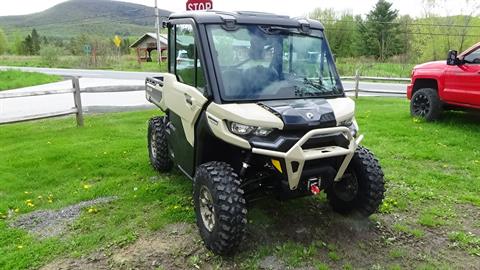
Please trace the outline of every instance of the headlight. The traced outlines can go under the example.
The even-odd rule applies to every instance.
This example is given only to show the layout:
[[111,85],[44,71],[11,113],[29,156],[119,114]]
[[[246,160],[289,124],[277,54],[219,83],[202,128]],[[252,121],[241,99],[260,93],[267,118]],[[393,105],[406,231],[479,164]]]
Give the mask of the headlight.
[[270,128],[265,128],[259,127],[254,131],[254,135],[259,136],[263,136],[261,137],[268,136],[273,130]]
[[240,124],[235,122],[231,122],[230,127],[231,132],[238,135],[247,135],[251,133],[255,128],[256,127]]
[[270,128],[268,128],[258,127],[246,125],[234,122],[230,122],[229,127],[231,132],[237,135],[244,136],[252,134],[252,133],[257,136],[263,136],[261,137],[267,136],[274,130]]
[[352,137],[356,137],[357,134],[359,129],[358,125],[355,119],[354,118],[340,122],[340,126],[344,126],[349,128],[351,133]]
[[353,123],[353,119],[354,118],[350,119],[340,122],[339,126],[340,125],[341,126],[350,127]]

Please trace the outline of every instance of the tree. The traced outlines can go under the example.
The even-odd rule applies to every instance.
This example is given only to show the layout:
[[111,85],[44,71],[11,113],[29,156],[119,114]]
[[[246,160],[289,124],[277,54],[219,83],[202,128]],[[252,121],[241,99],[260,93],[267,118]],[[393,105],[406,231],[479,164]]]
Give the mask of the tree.
[[4,54],[6,51],[8,46],[7,45],[7,39],[5,35],[3,30],[0,27],[0,55]]
[[397,19],[399,32],[398,38],[399,42],[396,44],[398,45],[397,50],[397,54],[401,54],[401,58],[403,63],[408,63],[411,59],[412,55],[416,55],[416,53],[412,53],[413,44],[413,38],[411,34],[412,32],[410,27],[415,21],[408,15],[403,15]]
[[371,10],[367,16],[365,21],[361,20],[359,23],[359,31],[361,35],[362,43],[362,48],[363,54],[377,57],[379,60],[384,61],[389,57],[399,52],[400,51],[399,32],[398,22],[396,22],[398,15],[398,10],[392,9],[392,3],[390,3],[385,0],[379,0],[376,4],[373,10]]
[[47,37],[45,36],[43,36],[42,42],[42,46],[44,46],[49,45],[49,41]]
[[11,48],[11,52],[14,54],[21,55],[26,54],[24,50],[23,38],[22,37],[19,33],[14,33],[13,36],[13,43]]
[[332,9],[323,9],[317,8],[309,14],[310,18],[318,20],[323,24],[325,28],[325,32],[328,38],[330,46],[334,54],[340,57],[349,57],[355,55],[354,44],[356,33],[356,29],[354,20],[353,15],[346,13],[338,14]]
[[23,42],[23,53],[27,55],[32,55],[33,53],[33,44],[31,34],[27,35]]
[[40,50],[41,45],[40,44],[41,42],[40,37],[37,32],[35,28],[32,31],[31,35],[32,45],[32,49],[31,54],[36,55],[38,55]]
[[120,49],[122,54],[130,54],[130,48],[131,42],[129,38],[123,38]]

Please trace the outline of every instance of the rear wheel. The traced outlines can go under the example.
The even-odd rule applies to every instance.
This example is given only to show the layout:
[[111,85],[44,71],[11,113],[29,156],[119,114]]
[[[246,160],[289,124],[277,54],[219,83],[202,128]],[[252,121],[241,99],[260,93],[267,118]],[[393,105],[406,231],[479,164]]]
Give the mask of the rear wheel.
[[171,170],[173,166],[173,163],[169,155],[168,149],[166,129],[166,116],[160,117],[154,117],[149,120],[148,127],[148,146],[150,162],[154,169],[160,172],[167,172]]
[[412,116],[417,117],[423,118],[428,121],[432,121],[437,120],[440,116],[443,110],[442,101],[439,99],[437,91],[435,89],[427,88],[417,90],[412,97],[410,108]]
[[230,165],[224,162],[209,162],[202,165],[197,168],[194,180],[194,202],[197,224],[201,236],[207,248],[219,255],[228,255],[234,252],[239,245],[244,236],[247,221],[246,216],[247,212],[245,200],[243,195],[244,193],[240,186],[241,184],[236,173],[233,170]]
[[339,181],[332,184],[327,191],[327,198],[334,211],[344,214],[356,211],[365,216],[369,216],[377,210],[383,200],[384,194],[384,175],[378,161],[367,148],[359,147],[356,151],[348,168],[343,178]]

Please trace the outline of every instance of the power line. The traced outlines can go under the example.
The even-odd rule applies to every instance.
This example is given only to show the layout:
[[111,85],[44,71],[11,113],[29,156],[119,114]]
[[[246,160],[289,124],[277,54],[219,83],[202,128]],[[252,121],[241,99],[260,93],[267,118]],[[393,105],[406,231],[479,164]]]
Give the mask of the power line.
[[[395,34],[399,34],[416,35],[436,36],[441,36],[458,37],[480,37],[480,34],[476,35],[468,34],[463,35],[461,34],[439,33],[419,32],[418,32],[398,31],[400,32],[395,32]],[[342,32],[349,32],[354,33],[359,32],[355,29],[333,28],[328,28],[326,29],[327,33],[330,30]]]
[[[401,26],[399,25],[420,26],[445,27],[464,28],[480,28],[480,25],[469,25],[447,24],[432,24],[428,23],[408,22],[392,22],[372,21],[368,21],[371,22],[381,24],[391,24]],[[330,19],[317,19],[321,22],[325,22],[346,23],[359,24],[362,22],[352,20]]]

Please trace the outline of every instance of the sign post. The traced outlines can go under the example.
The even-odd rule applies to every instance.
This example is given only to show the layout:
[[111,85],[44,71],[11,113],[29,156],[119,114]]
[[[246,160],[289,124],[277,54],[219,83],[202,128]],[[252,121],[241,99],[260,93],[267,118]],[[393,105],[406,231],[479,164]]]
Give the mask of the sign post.
[[186,9],[187,11],[204,10],[209,10],[213,9],[213,4],[212,0],[188,0],[186,3]]
[[117,35],[116,34],[113,40],[114,43],[117,48],[118,60],[119,62],[121,53],[120,51],[120,47],[122,42],[122,39]]
[[85,54],[89,56],[92,52],[92,46],[89,44],[85,44],[83,48]]

